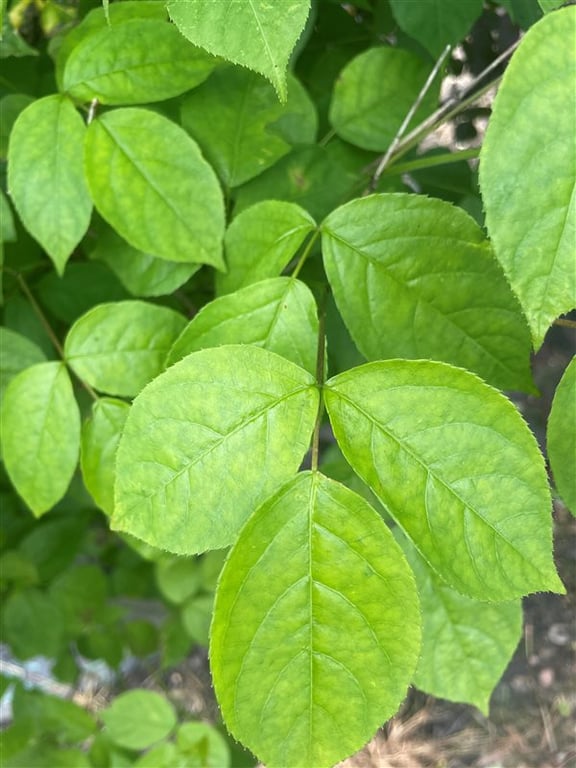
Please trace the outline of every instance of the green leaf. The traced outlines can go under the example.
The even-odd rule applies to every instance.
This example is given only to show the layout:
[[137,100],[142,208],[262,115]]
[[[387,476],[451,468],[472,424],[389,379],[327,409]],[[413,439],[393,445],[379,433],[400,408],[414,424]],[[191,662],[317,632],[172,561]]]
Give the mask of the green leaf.
[[318,406],[318,393],[312,377],[304,370],[271,352],[252,346],[224,346],[193,353],[170,368],[148,385],[136,399],[129,414],[117,454],[116,505],[112,523],[114,529],[128,532],[155,546],[180,554],[189,554],[226,546],[234,540],[241,525],[255,507],[296,471],[308,446]]
[[527,316],[535,349],[539,348],[550,325],[557,316],[576,306],[576,265],[574,244],[576,240],[576,145],[573,140],[573,116],[576,112],[576,60],[573,55],[576,8],[571,6],[547,15],[527,32],[509,65],[497,95],[481,153],[480,182],[486,215],[486,223],[496,254]]
[[270,766],[330,766],[360,748],[386,718],[390,717],[403,699],[418,659],[420,628],[418,601],[412,574],[397,544],[377,513],[364,500],[342,486],[317,473],[304,472],[289,481],[250,517],[229,555],[219,582],[211,634],[210,657],[215,689],[228,730]]
[[15,206],[25,227],[46,251],[54,263],[59,274],[63,273],[66,262],[86,232],[90,220],[92,205],[83,171],[82,148],[86,129],[82,120],[69,99],[55,94],[33,102],[20,113],[12,130],[8,154],[8,187]]
[[238,291],[216,299],[204,306],[183,331],[174,344],[167,358],[167,365],[171,365],[190,353],[204,348],[220,346],[226,344],[252,344],[275,352],[312,373],[316,371],[316,354],[318,334],[318,318],[315,300],[310,290],[304,283],[290,277],[278,277],[252,284]]
[[209,631],[213,612],[214,594],[202,594],[194,597],[186,602],[182,609],[182,622],[190,638],[197,644],[207,647],[209,643]]
[[416,2],[406,2],[406,0],[390,0],[391,9],[398,24],[404,31],[417,40],[436,58],[448,44],[453,45],[461,40],[469,31],[472,25],[482,12],[483,8],[482,0],[420,0]]
[[233,0],[227,3],[215,3],[211,0],[169,0],[167,4],[168,12],[182,34],[195,44],[234,63],[247,67],[265,76],[274,86],[281,100],[285,102],[287,93],[286,74],[289,57],[304,27],[310,8],[310,0],[293,0],[289,3],[271,4],[265,0]]
[[5,327],[0,327],[0,395],[3,395],[8,384],[18,373],[35,364],[45,361],[45,355],[36,344],[26,337]]
[[216,274],[216,282],[217,292],[221,294],[231,292],[263,279],[278,276],[294,255],[308,234],[315,228],[316,224],[306,211],[296,204],[274,200],[257,203],[235,217],[226,232],[224,242],[228,272]]
[[2,422],[3,428],[2,451],[6,470],[17,491],[38,518],[59,501],[67,490],[78,460],[80,437],[80,415],[73,393],[70,379],[64,364],[57,362],[44,362],[31,366],[20,373],[11,381],[6,390],[2,407]]
[[213,170],[202,157],[196,143],[178,126],[166,118],[149,110],[126,108],[107,112],[92,122],[86,131],[85,160],[88,183],[96,207],[105,220],[134,247],[149,254],[171,261],[205,263],[221,268],[223,264],[221,242],[224,231],[224,210],[221,190]]
[[291,75],[288,80],[288,98],[285,104],[279,103],[272,87],[258,76],[248,71],[234,67],[222,67],[215,71],[205,84],[188,95],[182,105],[181,113],[183,126],[198,143],[226,187],[235,187],[260,174],[289,152],[293,143],[314,143],[316,136],[317,120],[314,106],[300,83]]
[[50,585],[50,596],[62,614],[66,636],[72,638],[91,628],[100,617],[103,611],[108,593],[107,580],[101,568],[95,565],[80,565],[64,570]]
[[164,100],[179,95],[203,82],[215,67],[217,60],[189,43],[171,23],[159,23],[156,19],[136,18],[99,29],[86,36],[76,45],[67,58],[63,69],[61,87],[72,98],[81,102],[88,102],[95,99],[104,104],[140,104]]
[[539,4],[542,9],[544,13],[547,13],[560,7],[560,6],[565,4],[563,0],[538,0]]
[[0,244],[7,242],[12,242],[16,240],[16,232],[13,213],[4,191],[0,189]]
[[35,589],[27,589],[23,591],[14,591],[5,602],[3,610],[2,628],[3,632],[3,641],[9,644],[17,658],[24,659],[39,655],[54,657],[59,653],[63,635],[62,619],[56,605],[49,597],[39,590]]
[[576,356],[567,367],[556,390],[549,417],[547,432],[547,447],[549,460],[557,490],[568,508],[576,516],[576,361]]
[[230,751],[226,741],[214,726],[201,722],[186,722],[181,725],[177,734],[177,746],[183,753],[203,758],[202,766],[208,768],[228,768],[230,764]]
[[367,359],[404,358],[432,358],[470,369],[500,388],[533,390],[530,369],[530,335],[519,306],[481,229],[464,211],[445,202],[411,194],[383,194],[357,199],[333,212],[322,225],[322,240],[325,268],[338,308],[359,350]]
[[[381,47],[367,50],[356,57],[344,67],[335,85],[329,116],[333,128],[340,137],[362,148],[379,152],[386,150],[418,95],[428,76],[430,67],[413,54],[398,48]],[[438,88],[430,88],[410,124],[415,124],[426,117],[436,107]]]
[[9,137],[15,121],[18,116],[34,99],[26,94],[16,93],[11,93],[4,96],[0,99],[0,160],[6,160],[8,151]]
[[146,384],[163,370],[165,358],[175,340],[186,324],[185,317],[171,309],[139,301],[124,301],[96,306],[76,321],[67,335],[64,348],[67,361],[78,376],[99,391],[127,397],[135,396]]
[[18,687],[14,694],[13,707],[15,721],[33,722],[35,733],[44,737],[52,736],[61,744],[73,744],[90,738],[96,730],[96,722],[90,714],[73,702],[38,691],[29,691]]
[[455,589],[480,600],[503,601],[541,590],[565,592],[552,561],[551,501],[543,459],[531,432],[511,402],[469,372],[437,362],[399,360],[367,364],[334,377],[325,386],[325,400],[336,438],[347,460],[401,526],[429,564]]
[[181,558],[169,556],[165,556],[156,563],[155,574],[158,587],[164,597],[172,603],[181,604],[198,591],[201,585],[201,575],[196,557]]
[[109,738],[118,746],[134,750],[144,749],[167,737],[177,724],[176,715],[172,706],[166,698],[156,692],[144,690],[131,690],[116,697],[108,708],[99,714],[106,728]]
[[422,611],[422,648],[413,683],[422,690],[437,697],[471,704],[478,707],[487,717],[491,693],[498,683],[518,644],[522,631],[522,607],[520,601],[493,604],[470,599],[453,590],[438,578],[403,535],[399,534],[397,538],[415,574]]
[[97,504],[106,514],[111,515],[114,507],[114,485],[116,452],[118,444],[130,406],[123,401],[110,398],[101,398],[93,404],[91,416],[82,425],[80,465],[85,486]]

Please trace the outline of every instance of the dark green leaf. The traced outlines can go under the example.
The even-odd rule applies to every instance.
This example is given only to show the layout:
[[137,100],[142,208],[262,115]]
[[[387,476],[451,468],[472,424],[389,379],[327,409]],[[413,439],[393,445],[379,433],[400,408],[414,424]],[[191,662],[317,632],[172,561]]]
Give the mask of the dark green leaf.
[[36,589],[13,592],[5,602],[3,613],[3,641],[9,644],[17,658],[24,659],[39,655],[54,657],[58,655],[63,637],[63,626],[61,616],[55,603],[42,592]]
[[482,12],[483,6],[482,0],[418,0],[418,2],[406,2],[406,0],[390,0],[391,9],[398,23],[402,29],[425,46],[435,58],[442,52],[446,45],[453,45],[458,42],[469,32],[472,25]]
[[26,337],[7,328],[0,327],[0,393],[3,397],[4,391],[11,380],[21,371],[35,364],[45,360],[44,353],[36,344]]
[[564,373],[555,393],[548,422],[547,439],[547,448],[554,479],[558,492],[569,509],[576,517],[576,365],[576,358],[573,358]]

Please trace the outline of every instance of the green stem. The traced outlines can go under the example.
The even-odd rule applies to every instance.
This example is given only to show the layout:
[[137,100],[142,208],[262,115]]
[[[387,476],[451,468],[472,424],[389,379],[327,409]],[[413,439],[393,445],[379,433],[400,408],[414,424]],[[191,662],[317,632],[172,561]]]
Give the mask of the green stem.
[[304,264],[310,253],[314,245],[320,234],[320,230],[316,229],[312,236],[309,240],[304,249],[302,254],[297,263],[292,273],[291,277],[296,278]]
[[318,471],[319,457],[320,432],[324,408],[324,401],[322,389],[324,382],[325,356],[325,317],[326,291],[324,291],[319,308],[319,323],[316,368],[316,378],[320,393],[319,405],[312,439],[311,458],[311,468],[313,472]]
[[450,164],[466,160],[478,158],[480,152],[480,148],[470,148],[470,149],[454,152],[449,152],[439,155],[427,156],[388,167],[382,172],[382,176],[398,175],[437,166]]
[[323,147],[327,145],[336,134],[336,133],[335,129],[330,129],[325,135],[318,143],[319,146]]

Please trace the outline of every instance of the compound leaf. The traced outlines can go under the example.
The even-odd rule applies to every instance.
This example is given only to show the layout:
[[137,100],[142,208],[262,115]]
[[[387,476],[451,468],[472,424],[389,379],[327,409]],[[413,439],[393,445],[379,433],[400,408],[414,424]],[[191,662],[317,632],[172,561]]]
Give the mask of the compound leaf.
[[68,373],[64,364],[59,362],[42,362],[25,369],[11,381],[5,392],[2,408],[2,452],[6,470],[17,491],[38,518],[59,501],[67,490],[78,460],[80,437],[80,416]]
[[340,312],[359,350],[369,360],[392,358],[430,358],[451,363],[474,371],[499,388],[533,390],[530,369],[530,335],[518,303],[481,229],[463,210],[443,201],[409,194],[381,194],[355,200],[332,212],[322,225],[322,240],[325,268]]
[[65,354],[68,362],[78,376],[99,391],[122,396],[135,396],[146,384],[163,370],[166,356],[171,346],[186,324],[185,317],[171,309],[139,301],[125,301],[98,305],[79,318],[70,329],[65,342]]
[[406,2],[406,0],[390,0],[390,5],[395,18],[402,29],[418,41],[436,58],[448,44],[452,45],[460,41],[469,31],[472,25],[482,12],[483,6],[482,0],[418,0],[418,2]]
[[330,766],[361,747],[385,719],[393,714],[404,696],[418,657],[420,630],[418,601],[411,572],[393,536],[373,508],[353,492],[316,472],[304,472],[289,481],[250,517],[229,555],[219,581],[211,631],[210,656],[215,688],[228,729],[270,766]]
[[222,238],[224,231],[224,208],[221,190],[213,170],[203,158],[195,142],[179,126],[157,113],[137,108],[123,108],[105,113],[91,123],[87,131],[85,147],[85,163],[88,182],[96,208],[106,221],[136,249],[170,261],[203,263],[222,268]]
[[439,362],[399,360],[367,364],[334,377],[325,385],[325,400],[338,443],[351,466],[372,489],[431,566],[454,588],[474,598],[497,601],[509,600],[536,590],[565,591],[552,562],[551,502],[543,458],[532,433],[510,401],[469,372]]
[[573,358],[564,373],[555,393],[548,422],[547,435],[547,447],[549,460],[557,490],[568,508],[576,517],[576,358]]
[[308,446],[318,406],[318,393],[312,376],[301,368],[273,353],[254,346],[223,346],[193,353],[171,367],[148,385],[134,401],[119,445],[117,458],[116,503],[112,523],[115,529],[128,532],[155,546],[180,554],[190,554],[227,546],[234,540],[240,527],[252,510],[296,471]]
[[12,129],[8,154],[8,187],[15,206],[25,227],[46,251],[54,263],[59,274],[63,273],[66,262],[88,229],[92,208],[92,204],[84,175],[82,150],[86,129],[80,116],[69,99],[58,95],[51,95],[33,102],[20,113]]
[[550,325],[557,316],[576,306],[576,192],[576,148],[573,119],[576,109],[576,60],[573,48],[576,8],[571,6],[546,15],[527,32],[509,65],[497,95],[481,153],[480,182],[486,215],[486,225],[494,245],[495,253],[520,301],[528,320],[535,349],[539,348]]

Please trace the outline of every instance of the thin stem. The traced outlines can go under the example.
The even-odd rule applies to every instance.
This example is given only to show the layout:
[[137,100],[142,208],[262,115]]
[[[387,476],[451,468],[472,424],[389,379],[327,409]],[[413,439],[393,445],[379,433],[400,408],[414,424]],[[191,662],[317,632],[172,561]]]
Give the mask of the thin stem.
[[397,164],[390,166],[384,170],[382,176],[398,175],[437,166],[450,164],[466,160],[478,158],[480,152],[480,148],[470,148],[470,149],[454,152],[450,152],[429,156],[424,156],[415,160]]
[[571,328],[576,328],[576,322],[575,320],[571,320],[567,318],[559,318],[555,320],[554,321],[554,325]]
[[316,229],[312,236],[309,240],[304,249],[302,254],[299,259],[292,273],[291,277],[296,278],[303,266],[311,251],[313,246],[318,238],[320,234],[320,230]]
[[330,129],[325,135],[318,143],[319,146],[323,147],[327,145],[330,141],[336,134],[336,132],[334,129]]
[[312,471],[317,471],[319,460],[319,454],[320,432],[324,408],[324,401],[322,393],[322,389],[324,382],[325,356],[325,335],[326,291],[324,291],[319,308],[319,323],[316,368],[316,378],[320,391],[320,396],[318,410],[312,439],[311,458],[311,467]]

